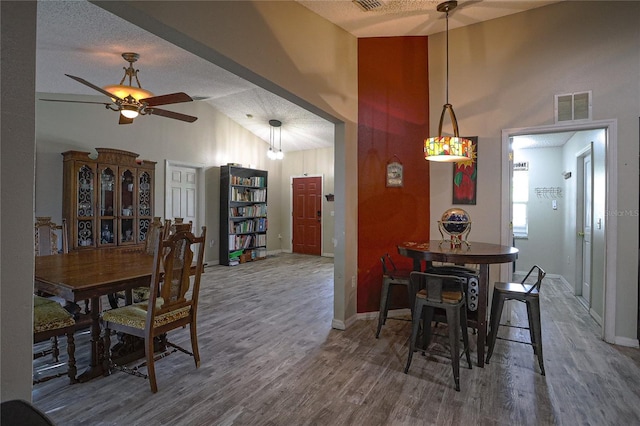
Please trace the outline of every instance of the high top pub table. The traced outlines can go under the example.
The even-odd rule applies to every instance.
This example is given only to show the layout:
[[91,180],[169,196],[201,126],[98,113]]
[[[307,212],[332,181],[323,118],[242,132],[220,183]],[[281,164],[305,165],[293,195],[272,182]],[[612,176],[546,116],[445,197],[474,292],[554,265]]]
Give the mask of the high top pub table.
[[[477,329],[477,360],[479,368],[484,366],[485,348],[487,337],[487,312],[489,281],[489,265],[514,262],[517,258],[518,248],[488,243],[475,242],[465,243],[457,247],[446,241],[434,240],[419,242],[405,242],[397,246],[399,254],[413,259],[413,270],[422,271],[433,262],[440,262],[458,264],[479,264],[478,303],[477,314],[476,318],[469,317],[469,325]],[[424,267],[421,262],[427,262]]]

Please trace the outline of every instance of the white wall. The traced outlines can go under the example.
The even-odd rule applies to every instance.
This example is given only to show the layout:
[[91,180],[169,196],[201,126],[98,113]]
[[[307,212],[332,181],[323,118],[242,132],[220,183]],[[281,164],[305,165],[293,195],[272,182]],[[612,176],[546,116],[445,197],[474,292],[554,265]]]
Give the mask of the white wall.
[[[554,94],[593,90],[593,120],[617,119],[617,154],[618,211],[638,211],[638,117],[640,110],[640,27],[638,23],[640,2],[617,2],[614,8],[610,2],[569,1],[559,3],[450,31],[449,48],[452,65],[449,71],[449,100],[455,107],[461,134],[479,137],[478,170],[478,204],[467,208],[474,222],[470,240],[499,243],[503,226],[500,217],[502,170],[501,135],[502,130],[550,125],[554,123]],[[624,340],[637,342],[638,279],[638,217],[620,217],[616,234],[616,268],[615,335]],[[429,37],[430,89],[430,120],[432,129],[436,128],[444,99],[445,65],[444,33]],[[433,164],[430,171],[432,200],[431,207],[434,217],[451,206],[451,184],[452,174],[450,165]],[[431,233],[437,236],[437,224],[433,221]],[[492,268],[494,279],[497,268]]]
[[[515,245],[520,251],[516,265],[516,270],[527,272],[533,265],[537,264],[550,274],[561,274],[562,232],[567,205],[571,201],[565,195],[558,197],[545,196],[536,188],[564,188],[564,180],[561,175],[562,167],[562,148],[558,147],[551,148],[525,149],[514,150],[514,162],[529,161],[529,195],[527,207],[528,223],[528,237],[524,239],[516,239]],[[553,199],[557,204],[557,209],[553,211],[552,206]]]

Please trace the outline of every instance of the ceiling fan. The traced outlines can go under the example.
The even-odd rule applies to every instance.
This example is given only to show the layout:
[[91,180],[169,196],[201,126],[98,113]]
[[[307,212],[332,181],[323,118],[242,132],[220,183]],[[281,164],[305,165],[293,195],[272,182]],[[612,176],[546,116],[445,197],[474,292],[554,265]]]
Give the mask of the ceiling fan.
[[[157,106],[194,101],[190,96],[182,92],[156,96],[151,92],[142,88],[138,77],[138,70],[133,68],[133,63],[139,59],[139,53],[126,52],[121,55],[129,64],[128,68],[124,68],[125,74],[119,84],[106,86],[102,88],[95,85],[82,78],[67,74],[65,75],[111,98],[112,102],[94,102],[41,99],[47,101],[86,103],[101,104],[105,105],[107,109],[120,112],[119,117],[119,124],[130,124],[139,115],[155,115],[191,123],[197,120],[197,117],[157,108]],[[138,87],[132,86],[134,77]],[[123,84],[128,77],[128,85]]]

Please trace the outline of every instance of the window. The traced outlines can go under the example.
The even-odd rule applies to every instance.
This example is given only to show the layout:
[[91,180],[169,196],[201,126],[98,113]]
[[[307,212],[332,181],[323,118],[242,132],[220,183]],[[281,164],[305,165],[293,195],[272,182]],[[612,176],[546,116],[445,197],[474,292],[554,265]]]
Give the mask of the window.
[[514,167],[512,186],[512,207],[513,233],[516,238],[526,238],[528,235],[528,223],[527,208],[529,191],[528,168],[528,164],[516,163]]

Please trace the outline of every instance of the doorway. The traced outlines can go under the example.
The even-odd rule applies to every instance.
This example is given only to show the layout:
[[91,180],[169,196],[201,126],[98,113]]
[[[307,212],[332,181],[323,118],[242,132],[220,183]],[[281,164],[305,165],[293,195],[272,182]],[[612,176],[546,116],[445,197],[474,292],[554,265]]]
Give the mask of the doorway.
[[578,186],[576,208],[577,212],[576,219],[576,227],[578,234],[582,241],[578,246],[577,255],[577,290],[578,300],[589,310],[591,307],[592,251],[593,205],[593,172],[592,149],[591,145],[578,153],[577,160],[577,188]]
[[185,223],[191,222],[194,234],[199,235],[199,229],[204,219],[200,200],[204,198],[203,166],[198,165],[178,163],[167,160],[165,170],[165,218],[173,220],[176,218],[183,218]]
[[293,253],[306,254],[320,256],[322,251],[322,180],[322,176],[314,176],[306,177],[294,177],[292,185],[292,249]]
[[[541,202],[550,213],[557,207],[558,213],[550,223],[562,222],[562,232],[555,236],[547,238],[545,249],[529,256],[536,257],[549,253],[556,262],[550,275],[555,275],[571,287],[577,297],[583,293],[583,271],[591,270],[591,278],[588,283],[590,312],[596,321],[602,325],[602,338],[612,344],[615,340],[615,303],[616,299],[615,234],[606,230],[616,229],[617,217],[605,214],[617,208],[617,189],[614,178],[617,167],[615,160],[616,123],[613,119],[586,123],[503,130],[502,158],[508,158],[513,138],[523,136],[544,140],[552,135],[571,132],[585,137],[570,150],[564,150],[562,163],[551,168],[546,163],[542,173],[550,179],[550,184],[535,184],[530,197],[537,202]],[[582,261],[583,244],[581,227],[584,217],[578,221],[578,193],[583,194],[584,183],[577,184],[578,177],[584,174],[584,158],[588,152],[586,146],[591,146],[591,183],[593,190],[591,213],[591,260]],[[512,233],[511,176],[512,162],[503,161],[502,206],[502,244],[509,244]],[[557,200],[545,199],[545,195],[555,191],[563,197]],[[524,264],[528,254],[521,249],[520,264]],[[584,210],[584,195],[580,195],[580,204]],[[524,265],[518,269],[527,269]]]

